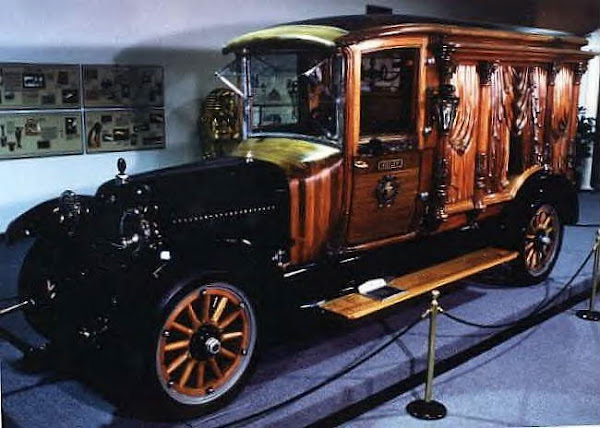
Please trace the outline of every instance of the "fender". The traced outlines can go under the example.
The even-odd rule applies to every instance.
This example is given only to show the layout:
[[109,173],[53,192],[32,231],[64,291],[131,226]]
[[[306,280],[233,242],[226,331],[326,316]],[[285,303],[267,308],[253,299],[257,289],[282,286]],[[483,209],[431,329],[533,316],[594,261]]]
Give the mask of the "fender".
[[6,242],[10,245],[24,238],[37,236],[52,239],[58,239],[66,237],[74,233],[74,229],[78,224],[80,215],[85,214],[89,214],[90,208],[93,204],[94,198],[90,196],[76,195],[72,192],[66,191],[60,197],[48,200],[37,205],[10,222],[5,233],[6,238]]
[[577,224],[579,217],[579,208],[577,191],[573,183],[563,176],[554,174],[541,170],[531,175],[519,189],[515,198],[515,202],[517,207],[524,203],[530,203],[531,201],[546,200],[550,201],[554,203],[564,224],[570,225]]

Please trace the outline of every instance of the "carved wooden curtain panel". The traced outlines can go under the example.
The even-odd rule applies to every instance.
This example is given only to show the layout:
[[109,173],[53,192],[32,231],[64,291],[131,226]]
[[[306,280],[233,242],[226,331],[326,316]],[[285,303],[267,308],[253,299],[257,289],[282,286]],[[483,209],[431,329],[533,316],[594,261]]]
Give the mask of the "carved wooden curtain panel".
[[552,164],[554,171],[559,172],[565,172],[567,168],[567,156],[569,148],[569,141],[571,137],[569,134],[572,104],[573,100],[571,95],[574,81],[573,70],[569,67],[565,66],[560,68],[556,76],[554,88],[554,106],[551,118],[550,129],[551,135],[553,159]]
[[513,101],[513,77],[514,69],[510,66],[498,66],[494,71],[491,78],[491,119],[490,134],[488,160],[489,158],[489,178],[490,190],[493,192],[501,191],[508,183],[508,178],[507,174],[509,158],[509,151],[511,132],[511,125],[513,122],[513,113],[512,109]]
[[544,136],[545,116],[547,93],[547,72],[544,68],[538,67],[533,67],[528,70],[528,102],[526,112],[528,122],[523,131],[524,141],[527,143],[524,148],[524,159],[527,166],[542,165],[543,161],[542,157]]
[[451,204],[473,198],[475,179],[476,133],[478,124],[479,88],[479,76],[476,65],[459,65],[451,83],[456,87],[456,93],[460,99],[454,124],[449,139],[452,149],[452,156],[450,160],[451,170],[451,178],[448,202]]

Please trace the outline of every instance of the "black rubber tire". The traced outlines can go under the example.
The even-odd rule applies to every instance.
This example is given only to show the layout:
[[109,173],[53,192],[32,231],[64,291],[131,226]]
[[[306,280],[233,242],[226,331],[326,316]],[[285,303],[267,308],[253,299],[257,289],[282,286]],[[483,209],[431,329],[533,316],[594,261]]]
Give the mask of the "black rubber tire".
[[[520,285],[534,285],[542,282],[549,276],[557,261],[562,245],[564,226],[558,210],[553,202],[543,201],[530,204],[520,211],[520,214],[513,218],[514,223],[509,226],[509,236],[512,241],[511,247],[520,253],[518,257],[511,265],[513,280]],[[551,232],[547,232],[533,224],[542,217],[543,213],[551,216]],[[537,259],[543,259],[537,265],[530,263]],[[544,243],[543,239],[549,239],[550,243]],[[537,253],[532,257],[533,252]]]
[[[201,275],[191,274],[180,279],[159,298],[153,311],[155,315],[152,320],[146,319],[146,327],[143,333],[144,340],[139,343],[138,358],[142,366],[139,380],[145,387],[142,402],[137,403],[141,411],[152,417],[170,421],[187,419],[214,411],[232,400],[241,390],[246,380],[254,370],[257,358],[259,331],[255,305],[246,292],[240,287],[224,280],[211,280]],[[226,286],[233,290],[247,305],[245,309],[253,318],[255,324],[253,342],[252,346],[247,349],[247,354],[243,357],[246,361],[243,370],[231,385],[221,391],[217,389],[208,400],[198,399],[184,400],[171,392],[160,375],[158,348],[165,322],[180,302],[192,293],[215,286]],[[206,393],[203,397],[210,397]]]
[[[63,264],[63,254],[61,250],[50,242],[41,239],[34,242],[23,262],[18,279],[18,292],[20,301],[33,298],[36,305],[28,307],[24,310],[25,317],[29,324],[39,333],[49,339],[55,338],[60,327],[61,320],[57,300],[54,304],[49,297],[54,293],[54,299],[60,298],[57,283],[62,276],[60,269]],[[57,290],[42,290],[47,281],[50,281]]]

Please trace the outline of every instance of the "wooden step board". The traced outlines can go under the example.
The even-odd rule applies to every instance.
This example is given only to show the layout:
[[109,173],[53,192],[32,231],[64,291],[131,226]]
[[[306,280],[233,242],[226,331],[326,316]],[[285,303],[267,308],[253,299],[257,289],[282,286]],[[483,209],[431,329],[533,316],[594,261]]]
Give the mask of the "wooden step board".
[[479,250],[445,262],[391,280],[387,285],[397,288],[403,291],[384,300],[377,300],[358,293],[349,294],[320,304],[321,308],[349,319],[358,319],[430,291],[465,278],[477,273],[517,258],[519,253],[503,249],[490,247]]

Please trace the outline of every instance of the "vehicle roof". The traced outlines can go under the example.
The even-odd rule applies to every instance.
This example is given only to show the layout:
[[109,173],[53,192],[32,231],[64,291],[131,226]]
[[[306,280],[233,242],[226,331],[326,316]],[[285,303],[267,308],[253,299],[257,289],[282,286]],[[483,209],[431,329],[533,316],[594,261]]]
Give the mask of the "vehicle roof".
[[457,34],[463,32],[471,35],[509,37],[541,43],[561,43],[567,45],[580,47],[588,43],[585,39],[566,32],[546,29],[481,22],[473,22],[407,15],[378,14],[352,15],[328,17],[300,21],[279,25],[245,34],[229,42],[224,49],[225,54],[245,47],[266,45],[270,43],[282,45],[298,43],[311,44],[327,48],[355,43],[361,40],[379,36],[413,32],[446,33]]

